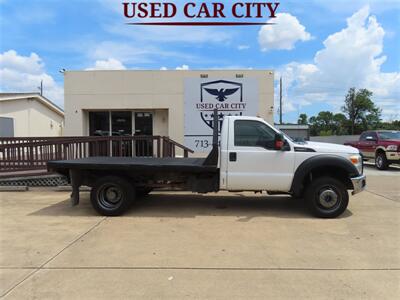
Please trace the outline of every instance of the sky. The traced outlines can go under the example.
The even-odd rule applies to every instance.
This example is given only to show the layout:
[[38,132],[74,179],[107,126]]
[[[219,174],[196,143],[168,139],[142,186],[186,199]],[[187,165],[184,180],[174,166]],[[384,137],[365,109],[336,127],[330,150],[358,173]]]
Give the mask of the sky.
[[[310,117],[322,110],[340,112],[346,92],[350,87],[367,88],[373,92],[373,100],[382,110],[383,119],[389,121],[400,118],[400,0],[334,0],[313,0],[291,1],[281,0],[273,26],[215,27],[143,27],[126,25],[127,20],[123,15],[122,0],[0,0],[0,92],[35,92],[43,79],[44,95],[57,104],[63,106],[63,76],[60,70],[125,69],[266,69],[275,71],[275,107],[278,108],[279,78],[283,79],[283,122],[296,122],[300,113],[305,113]],[[172,1],[181,6],[184,0]],[[227,4],[234,1],[221,1]],[[263,21],[272,21],[266,17]]]

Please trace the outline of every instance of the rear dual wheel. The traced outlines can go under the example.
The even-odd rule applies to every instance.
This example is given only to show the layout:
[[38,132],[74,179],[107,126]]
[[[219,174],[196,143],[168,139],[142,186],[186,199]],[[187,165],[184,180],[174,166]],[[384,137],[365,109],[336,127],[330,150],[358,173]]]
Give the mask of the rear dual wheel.
[[91,191],[91,202],[94,209],[99,213],[106,216],[117,216],[123,214],[131,205],[134,201],[136,195],[134,186],[124,178],[116,176],[106,176],[97,180]]

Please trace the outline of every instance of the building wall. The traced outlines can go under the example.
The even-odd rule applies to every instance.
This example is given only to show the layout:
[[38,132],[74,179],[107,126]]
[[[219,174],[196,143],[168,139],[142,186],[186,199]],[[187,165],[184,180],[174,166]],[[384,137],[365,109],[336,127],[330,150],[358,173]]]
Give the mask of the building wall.
[[309,140],[309,131],[306,129],[281,129],[282,133],[283,132],[293,139],[300,139]]
[[359,139],[359,135],[344,135],[340,136],[312,136],[310,137],[310,141],[321,142],[339,144],[344,144],[345,142],[352,141],[358,141]]
[[26,99],[17,99],[19,100],[0,101],[0,116],[5,117],[9,117],[14,119],[14,136],[19,137],[62,136],[63,117],[36,100]]
[[65,135],[88,135],[88,110],[129,110],[136,109],[152,111],[156,110],[154,121],[154,134],[160,134],[168,129],[167,134],[173,139],[181,143],[183,142],[184,130],[184,79],[192,77],[200,78],[201,74],[208,74],[208,78],[235,78],[237,74],[241,74],[245,77],[257,78],[259,82],[259,110],[258,115],[273,123],[273,71],[240,70],[233,71],[204,70],[206,71],[69,71],[65,72]]
[[168,112],[167,108],[162,110],[155,110],[153,115],[154,121],[153,120],[154,129],[153,127],[154,133],[154,135],[167,136],[168,136],[168,126],[169,122],[168,117]]

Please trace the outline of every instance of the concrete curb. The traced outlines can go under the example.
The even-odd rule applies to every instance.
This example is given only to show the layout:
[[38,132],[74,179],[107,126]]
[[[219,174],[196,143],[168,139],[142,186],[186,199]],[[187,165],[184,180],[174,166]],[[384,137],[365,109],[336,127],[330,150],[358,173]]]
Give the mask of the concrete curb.
[[0,192],[13,192],[17,191],[24,192],[29,190],[29,187],[27,186],[0,186]]

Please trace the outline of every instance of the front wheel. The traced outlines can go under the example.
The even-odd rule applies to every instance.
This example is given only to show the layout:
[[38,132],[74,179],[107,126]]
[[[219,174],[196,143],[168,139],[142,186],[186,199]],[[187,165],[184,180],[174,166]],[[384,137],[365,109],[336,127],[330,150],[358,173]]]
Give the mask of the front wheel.
[[380,170],[384,170],[388,169],[389,164],[388,163],[385,153],[379,152],[378,154],[377,152],[375,159],[375,163],[376,167]]
[[305,194],[305,199],[308,207],[314,216],[325,218],[334,218],[342,214],[346,209],[348,205],[349,199],[348,193],[346,188],[344,184],[334,178],[330,177],[322,177],[311,182],[306,189]]
[[116,216],[120,215],[126,211],[130,206],[134,200],[135,196],[135,190],[133,186],[128,181],[121,177],[113,176],[107,176],[97,180],[91,191],[90,197],[93,208],[101,214],[107,216]]

